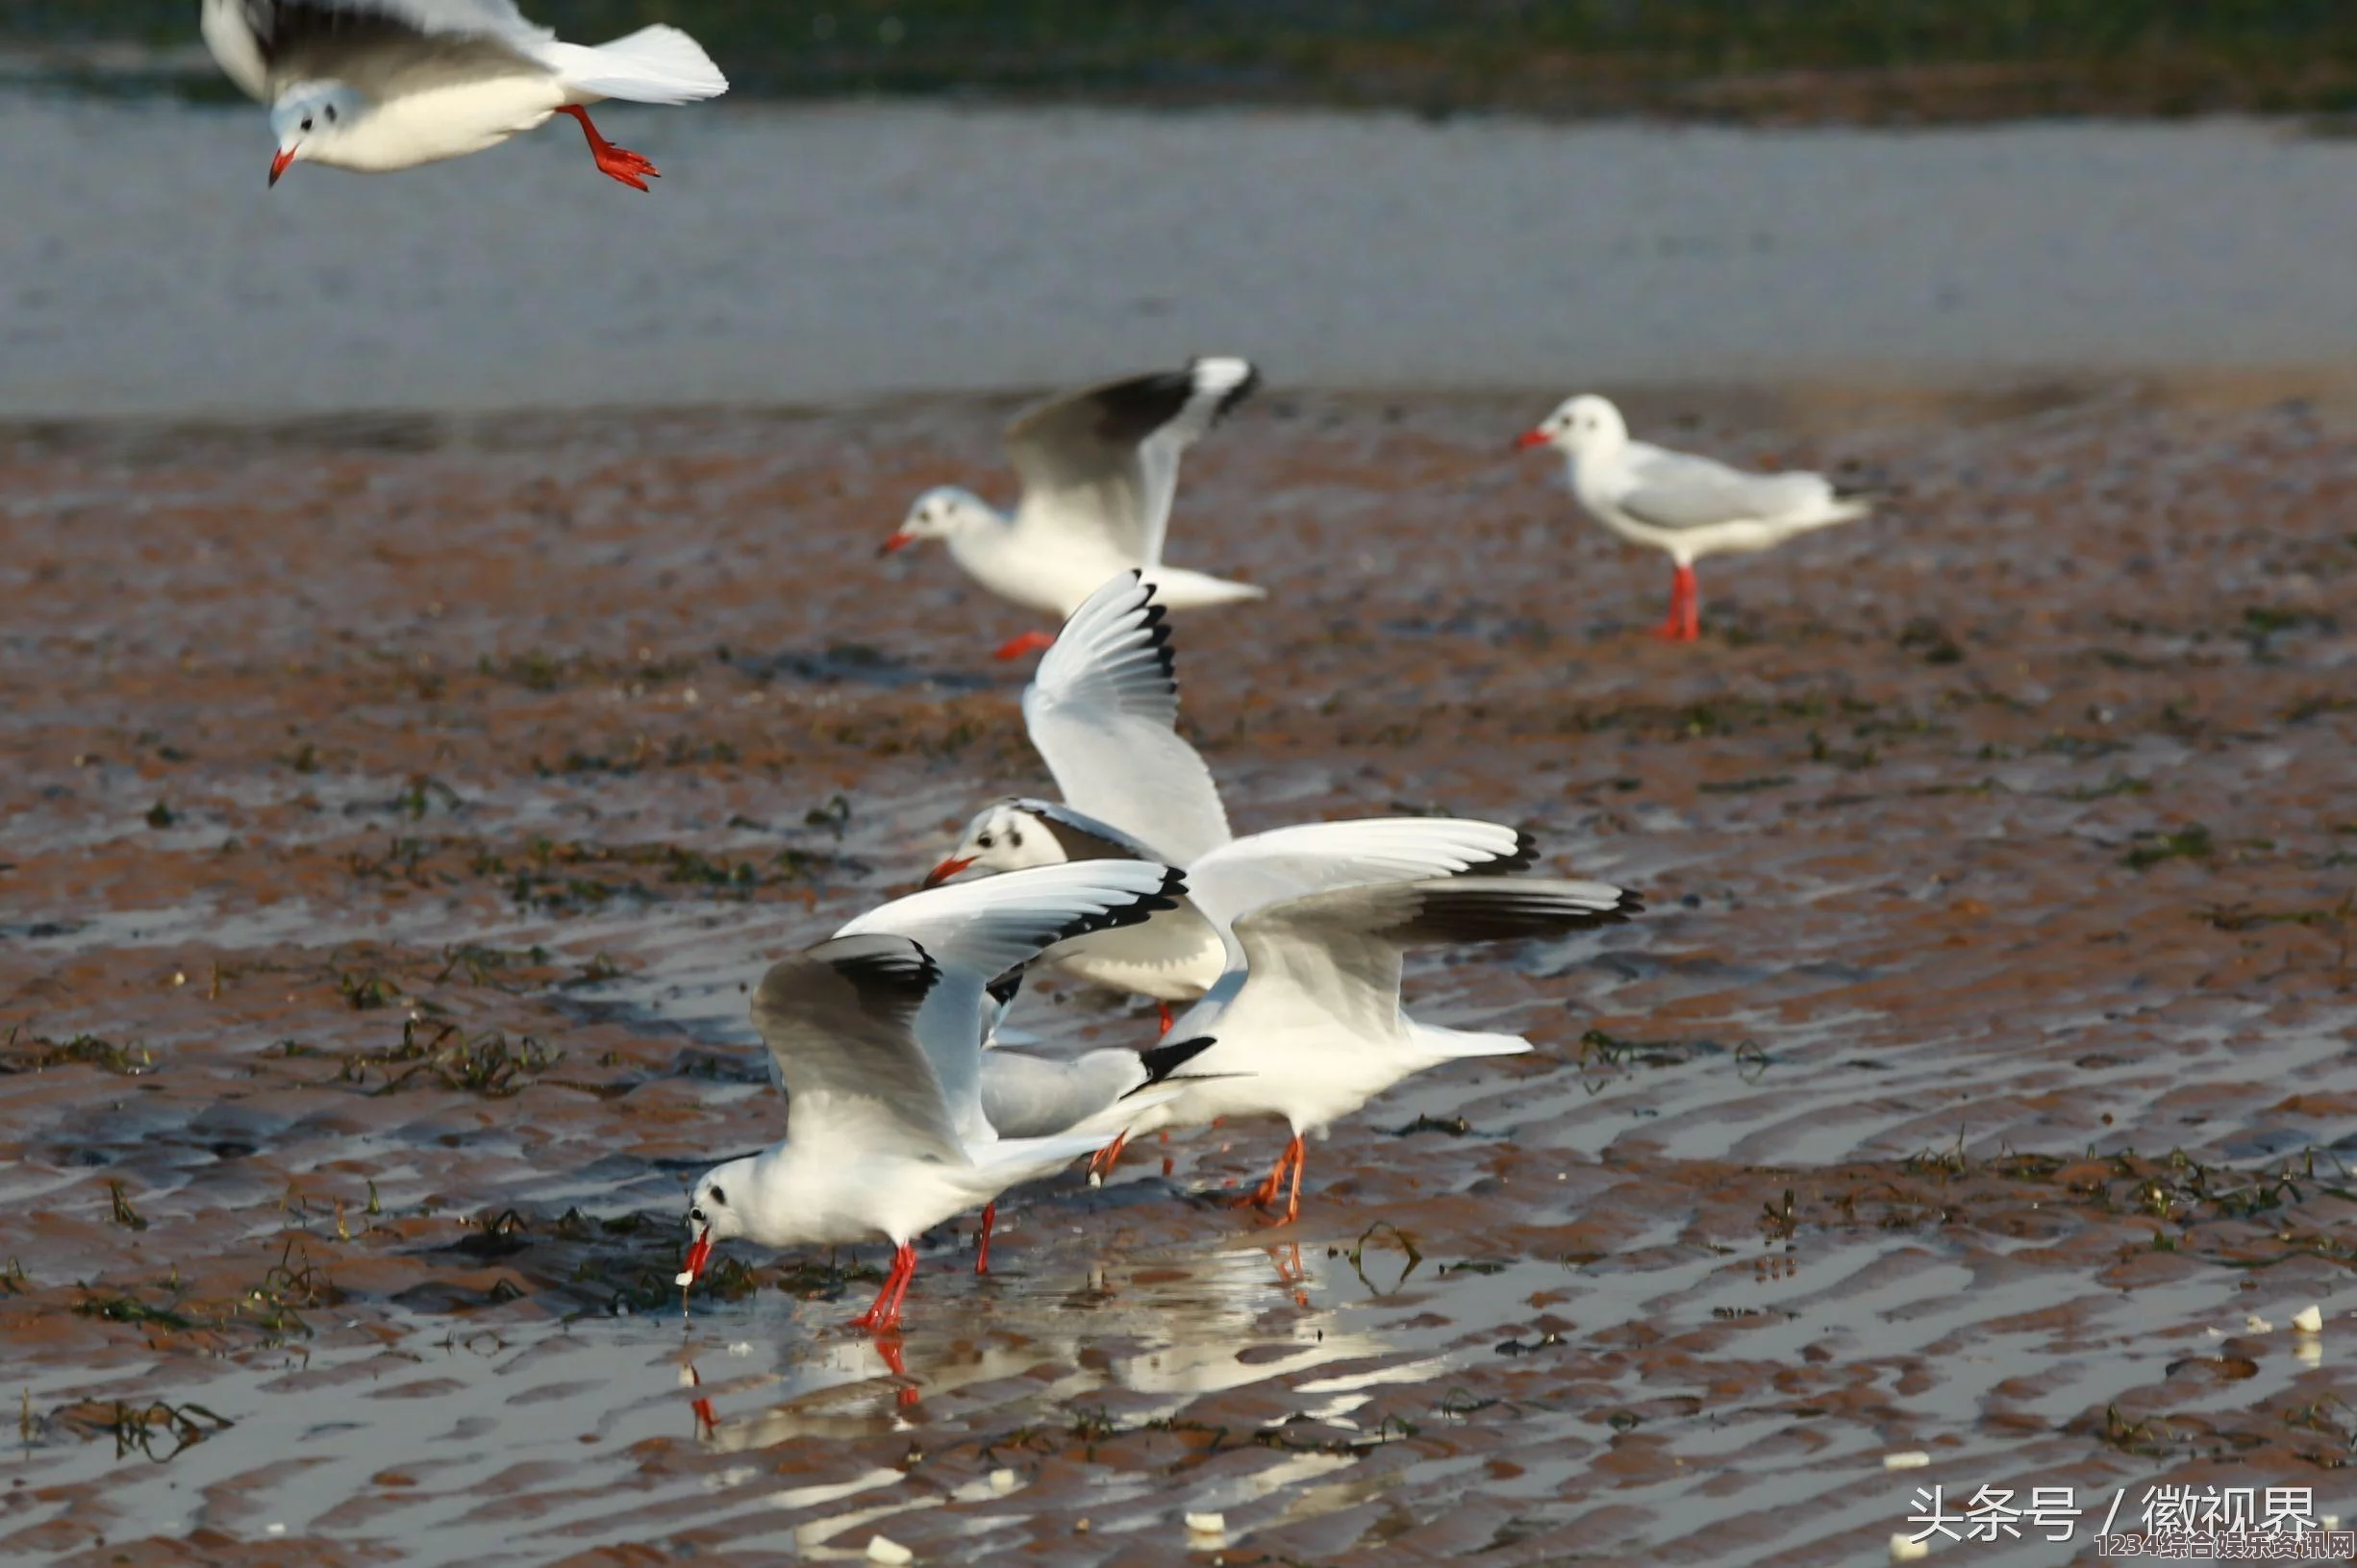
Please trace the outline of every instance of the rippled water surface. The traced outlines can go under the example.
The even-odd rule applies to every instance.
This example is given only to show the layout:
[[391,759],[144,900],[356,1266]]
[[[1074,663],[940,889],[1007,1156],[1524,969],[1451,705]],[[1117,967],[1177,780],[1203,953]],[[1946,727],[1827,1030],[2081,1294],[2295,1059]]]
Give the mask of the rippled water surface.
[[[1187,716],[1243,824],[1442,806],[1528,825],[1555,865],[1644,888],[1643,918],[1579,942],[1419,957],[1409,986],[1427,1017],[1529,1033],[1539,1049],[1419,1079],[1313,1147],[1302,1224],[1273,1232],[1221,1201],[1275,1155],[1272,1130],[1241,1124],[1145,1147],[1100,1191],[1072,1179],[1016,1195],[988,1280],[962,1227],[927,1238],[906,1335],[878,1343],[842,1326],[877,1284],[879,1249],[737,1261],[679,1320],[680,1193],[701,1166],[777,1133],[742,993],[767,961],[916,878],[979,798],[1045,784],[990,647],[1026,624],[930,557],[873,559],[912,492],[955,478],[992,487],[997,402],[929,402],[853,414],[659,413],[20,431],[0,444],[0,730],[16,767],[1,802],[0,1328],[21,1393],[0,1552],[67,1561],[779,1561],[864,1554],[877,1533],[940,1562],[1877,1561],[1920,1485],[2074,1485],[2093,1507],[2160,1482],[2306,1486],[2344,1513],[2351,1130],[2348,528],[2357,466],[2328,410],[2111,388],[2083,399],[1917,397],[1877,407],[1664,393],[1631,401],[1639,424],[1745,460],[1825,464],[1887,489],[1875,520],[1704,573],[1706,641],[1655,644],[1661,567],[1577,523],[1551,469],[1502,453],[1544,404],[1478,396],[1264,396],[1198,453],[1172,554],[1268,585],[1272,604],[1177,623]],[[1021,1020],[1053,1047],[1151,1038],[1151,1010],[1066,994]],[[1989,1563],[2048,1564],[2056,1547],[1959,1547]]]

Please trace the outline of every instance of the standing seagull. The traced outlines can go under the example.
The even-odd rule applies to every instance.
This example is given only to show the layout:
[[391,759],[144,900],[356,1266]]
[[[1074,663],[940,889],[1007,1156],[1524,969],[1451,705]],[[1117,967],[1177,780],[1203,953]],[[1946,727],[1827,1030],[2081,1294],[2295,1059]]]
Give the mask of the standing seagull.
[[[1017,508],[1008,516],[961,487],[938,487],[920,495],[880,552],[888,555],[923,539],[942,539],[958,563],[990,593],[1063,620],[1116,573],[1141,570],[1170,609],[1189,609],[1264,598],[1264,588],[1162,564],[1181,454],[1257,386],[1255,367],[1238,357],[1204,357],[1181,370],[1136,376],[1055,398],[1021,414],[1008,427],[1003,440],[1024,486]],[[999,647],[997,657],[1008,660],[1051,645],[1050,635],[1035,630]]]
[[837,935],[771,967],[753,997],[751,1011],[790,1102],[787,1137],[765,1153],[722,1163],[697,1182],[688,1221],[694,1235],[679,1282],[691,1287],[718,1241],[741,1235],[763,1246],[852,1242],[880,1235],[895,1245],[894,1268],[859,1327],[891,1328],[915,1267],[915,1235],[1017,1184],[1044,1176],[1109,1142],[1116,1128],[1030,1138],[1000,1138],[984,1114],[981,1048],[989,983],[1062,938],[1143,919],[1184,890],[1181,874],[1164,865],[1102,860],[922,892],[886,905],[841,928]]
[[656,24],[595,49],[567,43],[523,18],[513,0],[203,0],[202,35],[222,70],[247,94],[268,105],[278,145],[268,176],[272,186],[298,160],[364,172],[385,172],[480,152],[564,112],[579,121],[599,170],[640,191],[658,172],[649,160],[607,141],[590,122],[586,106],[609,99],[681,105],[725,93],[728,82],[695,40],[674,27]]
[[1584,508],[1620,537],[1668,552],[1675,566],[1668,616],[1655,635],[1670,640],[1695,641],[1699,633],[1699,599],[1693,562],[1706,555],[1763,551],[1803,533],[1861,517],[1871,509],[1864,500],[1838,492],[1824,476],[1811,472],[1763,474],[1740,470],[1711,459],[1631,440],[1622,414],[1610,400],[1591,394],[1570,397],[1517,443],[1521,447],[1552,446],[1567,454],[1571,487]]

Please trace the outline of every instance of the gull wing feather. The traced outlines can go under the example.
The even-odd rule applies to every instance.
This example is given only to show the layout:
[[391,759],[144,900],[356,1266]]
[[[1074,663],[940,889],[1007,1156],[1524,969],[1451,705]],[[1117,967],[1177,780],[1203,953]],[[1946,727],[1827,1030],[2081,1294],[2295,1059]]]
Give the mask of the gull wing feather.
[[1159,910],[1173,908],[1185,885],[1182,873],[1156,862],[1105,859],[1035,868],[931,888],[881,906],[839,929],[836,940],[883,934],[919,944],[940,973],[911,1024],[914,1041],[930,1061],[952,1125],[969,1144],[991,1138],[981,1097],[982,1039],[989,1011],[986,987],[1045,949],[1073,936],[1141,923]]
[[1830,484],[1821,475],[1805,472],[1767,474],[1743,471],[1708,458],[1633,444],[1629,468],[1633,484],[1617,500],[1617,507],[1636,522],[1666,530],[1695,529],[1744,521],[1773,522],[1813,513],[1836,505]]
[[1234,1006],[1307,1006],[1336,1018],[1363,1037],[1375,1038],[1401,1032],[1399,998],[1404,951],[1415,945],[1498,941],[1555,935],[1622,922],[1643,907],[1638,895],[1610,884],[1586,881],[1460,877],[1336,888],[1265,907],[1238,920],[1234,931],[1246,958],[1246,979]]
[[268,103],[291,82],[338,79],[380,99],[414,86],[436,86],[545,70],[544,51],[556,42],[554,34],[528,22],[510,0],[205,0],[199,25],[209,47],[225,73],[251,96]]
[[1006,448],[1024,484],[1023,523],[1055,531],[1104,534],[1128,558],[1150,569],[1160,564],[1182,453],[1257,385],[1257,374],[1248,362],[1230,357],[1206,357],[1183,369],[1130,377],[1051,399],[1018,416],[1005,432]]
[[1021,699],[1029,736],[1068,805],[1155,847],[1158,853],[1180,864],[1188,864],[1233,836],[1216,783],[1198,752],[1175,733],[1178,706],[1175,660],[1163,607],[1154,602],[1154,587],[1131,572],[1110,579],[1074,611],[1044,657]]
[[1536,860],[1536,841],[1528,834],[1493,822],[1445,817],[1392,817],[1303,824],[1241,837],[1192,862],[1188,873],[1191,902],[1216,925],[1233,926],[1245,914],[1273,903],[1339,887],[1478,873],[1496,875],[1524,870]]
[[966,1161],[940,1081],[914,1031],[918,1015],[942,982],[943,971],[920,944],[901,936],[865,934],[824,942],[777,963],[765,974],[752,1000],[752,1018],[770,1054],[777,1078],[787,1094],[795,1136],[847,1147],[890,1146],[924,1159],[963,1164]]

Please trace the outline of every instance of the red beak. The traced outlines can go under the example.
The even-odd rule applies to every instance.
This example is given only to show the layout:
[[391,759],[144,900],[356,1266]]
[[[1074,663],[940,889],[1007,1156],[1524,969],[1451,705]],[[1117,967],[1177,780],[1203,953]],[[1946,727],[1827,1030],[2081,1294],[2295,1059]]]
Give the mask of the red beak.
[[713,1245],[710,1229],[706,1227],[699,1234],[689,1250],[682,1272],[675,1282],[690,1288],[701,1276],[707,1265]]
[[883,543],[878,552],[878,557],[889,556],[917,541],[915,535],[902,530],[891,535]]
[[1550,439],[1547,434],[1541,430],[1534,429],[1521,435],[1515,442],[1515,448],[1518,450],[1546,445]]
[[931,888],[955,876],[974,863],[975,857],[957,858],[953,857],[939,863],[924,879],[923,886]]
[[274,187],[287,170],[296,159],[296,147],[281,148],[274,156],[270,168],[268,179],[269,186]]

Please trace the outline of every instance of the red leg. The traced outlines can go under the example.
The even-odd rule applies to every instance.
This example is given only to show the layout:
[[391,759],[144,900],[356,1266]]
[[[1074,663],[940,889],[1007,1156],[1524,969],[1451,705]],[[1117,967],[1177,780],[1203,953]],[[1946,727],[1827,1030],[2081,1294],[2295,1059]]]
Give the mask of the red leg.
[[990,1245],[995,1222],[995,1203],[987,1204],[982,1213],[979,1244],[974,1272],[979,1276],[989,1274]]
[[1174,1017],[1167,1002],[1157,1001],[1160,1023],[1160,1033],[1166,1036],[1174,1023]]
[[1043,632],[1031,630],[1000,645],[994,652],[994,657],[1001,660],[1013,660],[1028,653],[1043,651],[1054,644],[1054,635]]
[[1665,640],[1693,640],[1696,634],[1693,629],[1698,615],[1698,606],[1693,570],[1691,565],[1674,565],[1672,589],[1667,615],[1653,635]]
[[1290,1225],[1297,1219],[1299,1213],[1302,1177],[1306,1164],[1306,1145],[1302,1136],[1296,1132],[1290,1147],[1292,1168],[1288,1204],[1282,1222]]
[[661,177],[659,171],[652,162],[640,155],[611,143],[598,132],[582,107],[567,105],[557,111],[576,119],[583,129],[594,161],[600,171],[621,183],[642,191],[649,189],[644,179]]
[[1110,1173],[1117,1161],[1126,1144],[1128,1133],[1126,1128],[1110,1142],[1091,1157],[1088,1169],[1092,1179],[1101,1180],[1102,1176]]
[[880,1326],[885,1329],[898,1329],[901,1321],[901,1307],[916,1268],[916,1260],[913,1242],[901,1244],[898,1254],[899,1282]]
[[1282,1186],[1286,1172],[1300,1145],[1300,1140],[1297,1135],[1286,1146],[1266,1181],[1256,1189],[1234,1200],[1237,1207],[1247,1204],[1265,1208],[1273,1203]]
[[874,1330],[896,1323],[898,1303],[895,1291],[905,1291],[908,1275],[915,1271],[914,1244],[903,1243],[896,1248],[892,1268],[868,1311],[851,1321],[853,1327]]
[[1693,568],[1690,565],[1682,568],[1685,590],[1685,610],[1681,641],[1696,641],[1699,635],[1699,606],[1698,584]]

